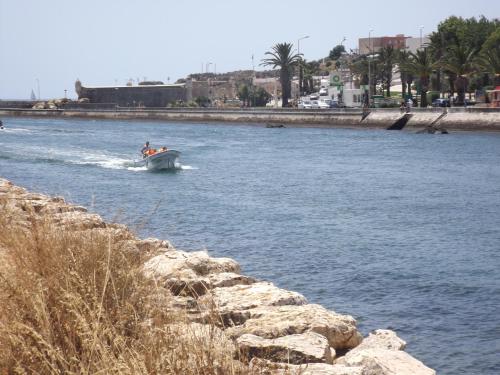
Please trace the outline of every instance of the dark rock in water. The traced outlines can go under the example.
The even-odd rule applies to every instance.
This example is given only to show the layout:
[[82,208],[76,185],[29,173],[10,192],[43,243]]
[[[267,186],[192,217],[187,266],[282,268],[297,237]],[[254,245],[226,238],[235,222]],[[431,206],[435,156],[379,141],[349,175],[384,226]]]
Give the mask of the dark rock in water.
[[432,126],[427,126],[427,127],[421,130],[417,131],[417,134],[448,134],[448,131],[445,129],[441,129],[431,125]]
[[267,125],[266,123],[266,128],[284,128],[286,127],[282,124],[272,124],[268,123]]

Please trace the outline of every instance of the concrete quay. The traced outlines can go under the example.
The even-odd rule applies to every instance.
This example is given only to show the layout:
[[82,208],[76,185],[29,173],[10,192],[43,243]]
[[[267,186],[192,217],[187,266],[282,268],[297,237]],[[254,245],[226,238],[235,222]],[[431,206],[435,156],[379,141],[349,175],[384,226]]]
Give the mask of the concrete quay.
[[[388,129],[406,115],[398,109],[370,109],[369,113],[359,109],[308,109],[304,110],[294,109],[232,109],[198,108],[151,109],[121,108],[110,110],[87,109],[83,110],[74,109],[68,110],[62,109],[48,110],[0,108],[0,117],[21,116],[33,117],[80,118],[119,120],[155,120],[164,121],[252,123],[261,124],[281,124],[293,126],[341,127],[358,128],[373,128]],[[472,131],[500,131],[500,108],[470,108],[454,107],[445,109],[441,108],[413,108],[402,128],[409,131],[416,131],[430,127],[440,128],[449,130]]]

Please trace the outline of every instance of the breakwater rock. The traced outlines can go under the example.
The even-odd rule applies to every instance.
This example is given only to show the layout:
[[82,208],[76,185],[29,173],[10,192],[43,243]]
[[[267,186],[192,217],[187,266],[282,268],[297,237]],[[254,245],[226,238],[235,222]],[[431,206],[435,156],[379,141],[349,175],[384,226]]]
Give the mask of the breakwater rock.
[[[305,297],[298,293],[282,289],[268,282],[242,275],[238,262],[228,258],[213,258],[203,251],[191,252],[175,249],[168,241],[149,238],[141,240],[124,225],[105,222],[100,216],[89,212],[84,207],[68,204],[61,198],[31,193],[0,178],[0,215],[8,216],[13,230],[29,231],[36,220],[49,222],[64,231],[72,231],[89,240],[95,232],[106,233],[110,241],[129,251],[144,255],[143,273],[163,287],[171,301],[171,308],[181,310],[187,314],[190,327],[198,336],[217,335],[224,344],[224,350],[232,352],[234,358],[248,365],[258,374],[402,375],[432,375],[436,372],[403,351],[406,345],[392,330],[376,330],[364,339],[358,330],[353,317],[328,310],[319,305],[308,303]],[[215,315],[217,320],[209,319]]]

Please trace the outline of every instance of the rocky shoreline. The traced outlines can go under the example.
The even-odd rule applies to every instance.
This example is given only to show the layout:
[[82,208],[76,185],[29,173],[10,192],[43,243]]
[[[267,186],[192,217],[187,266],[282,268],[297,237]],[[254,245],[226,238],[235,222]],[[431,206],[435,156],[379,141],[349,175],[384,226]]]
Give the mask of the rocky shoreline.
[[190,323],[202,334],[214,334],[212,329],[207,331],[207,321],[226,344],[227,351],[234,351],[234,357],[250,365],[259,374],[271,374],[380,375],[432,375],[436,372],[404,351],[406,344],[391,330],[376,330],[364,338],[356,327],[356,322],[353,317],[330,311],[319,305],[308,303],[305,297],[298,293],[279,288],[269,282],[263,281],[241,274],[239,264],[230,258],[212,258],[204,251],[190,252],[176,249],[167,241],[150,238],[141,240],[123,225],[105,222],[99,215],[88,212],[84,207],[68,204],[61,198],[28,192],[6,180],[0,178],[0,197],[4,203],[0,208],[3,214],[13,215],[13,229],[30,230],[30,215],[34,215],[41,220],[48,220],[64,230],[77,232],[84,236],[93,232],[106,233],[112,242],[136,252],[147,255],[142,271],[171,294],[171,309],[177,309],[186,313]]

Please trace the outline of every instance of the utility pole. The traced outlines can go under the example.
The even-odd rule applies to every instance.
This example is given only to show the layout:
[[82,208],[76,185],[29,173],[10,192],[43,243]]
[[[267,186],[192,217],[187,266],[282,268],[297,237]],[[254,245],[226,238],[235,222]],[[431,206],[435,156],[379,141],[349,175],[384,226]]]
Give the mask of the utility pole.
[[371,55],[372,51],[371,42],[371,33],[373,30],[372,28],[369,32],[369,46],[368,63],[368,80],[369,88],[368,93],[369,97],[368,100],[368,104],[370,103],[371,95]]
[[297,49],[299,57],[298,76],[298,95],[297,99],[299,100],[301,96],[302,92],[302,79],[301,75],[302,69],[302,58],[300,55],[300,40],[306,39],[310,37],[308,35],[302,37],[297,40]]

